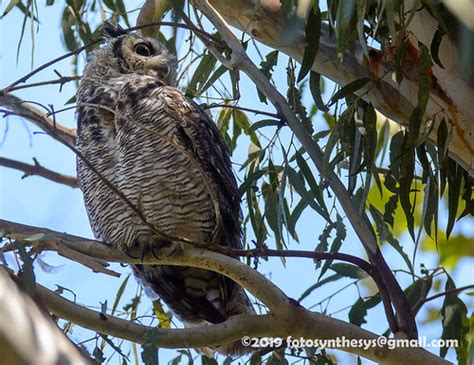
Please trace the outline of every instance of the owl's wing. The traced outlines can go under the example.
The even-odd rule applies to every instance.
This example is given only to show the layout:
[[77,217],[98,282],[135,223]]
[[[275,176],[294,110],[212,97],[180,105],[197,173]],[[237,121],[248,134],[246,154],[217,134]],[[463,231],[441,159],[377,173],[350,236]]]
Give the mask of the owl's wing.
[[[121,102],[118,103],[119,114],[127,117],[135,123],[143,124],[150,129],[150,133],[162,133],[153,121],[157,119],[167,119],[166,127],[172,129],[166,133],[188,158],[192,159],[202,172],[202,178],[210,190],[209,194],[215,199],[217,221],[220,220],[215,235],[219,244],[235,248],[241,248],[240,207],[240,197],[235,177],[232,170],[229,152],[218,129],[207,114],[195,103],[174,88],[162,84],[159,80],[146,76],[140,76],[140,78],[126,83],[120,93],[124,105],[132,105],[130,109],[120,108]],[[141,105],[138,111],[133,105]]]
[[174,105],[182,105],[181,110],[181,114],[178,120],[177,137],[191,149],[195,157],[205,168],[210,177],[213,187],[216,191],[222,218],[223,231],[221,232],[224,238],[221,244],[237,248],[241,248],[240,209],[240,196],[235,177],[232,170],[229,151],[225,143],[219,130],[207,114],[194,102],[172,88],[166,88],[162,91],[168,95],[172,96]]

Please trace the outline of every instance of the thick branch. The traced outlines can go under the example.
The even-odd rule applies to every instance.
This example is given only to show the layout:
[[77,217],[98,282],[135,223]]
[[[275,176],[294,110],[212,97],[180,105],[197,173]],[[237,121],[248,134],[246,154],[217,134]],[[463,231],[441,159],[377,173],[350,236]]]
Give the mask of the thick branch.
[[277,313],[291,302],[284,293],[259,273],[235,259],[225,255],[185,244],[177,243],[155,250],[153,255],[143,256],[142,252],[131,252],[127,255],[106,245],[100,241],[89,240],[76,236],[61,233],[43,228],[38,228],[2,220],[0,220],[0,235],[8,237],[12,239],[26,242],[38,250],[52,250],[60,253],[63,246],[80,253],[103,261],[136,264],[157,264],[185,266],[204,268],[218,272],[230,278],[250,291],[254,296],[262,301],[272,311]]
[[[106,268],[107,264],[103,261],[95,259],[95,257],[104,257],[103,260],[109,261],[128,262],[132,263],[139,260],[131,261],[129,257],[112,256],[118,252],[107,247],[101,242],[92,240],[87,240],[83,238],[42,228],[34,227],[8,221],[0,220],[0,233],[13,239],[31,243],[35,250],[52,250],[63,256],[80,263],[95,271],[118,277],[118,274]],[[228,256],[259,257],[291,257],[310,258],[316,260],[339,260],[354,264],[371,276],[380,291],[382,298],[387,298],[388,294],[383,283],[383,279],[370,263],[357,257],[342,253],[332,253],[296,250],[287,250],[283,251],[261,248],[246,250],[233,249],[215,245],[208,248],[214,251]],[[386,315],[390,325],[395,323],[394,315],[390,306],[385,306]],[[107,248],[105,254],[101,251],[103,247]],[[140,252],[134,257],[141,257]],[[89,251],[90,246],[93,251]]]
[[88,364],[91,362],[78,349],[61,331],[46,313],[42,311],[30,297],[18,287],[4,267],[0,266],[0,319],[0,337],[1,361],[5,364],[66,364]]
[[[184,250],[178,245],[160,251],[157,258],[152,255],[143,257],[143,261],[125,255],[99,242],[43,229],[39,229],[42,233],[32,234],[35,228],[0,221],[0,231],[4,234],[7,226],[25,229],[23,233],[9,233],[10,237],[27,239],[33,244],[47,245],[46,249],[54,249],[50,241],[64,237],[63,244],[84,254],[93,254],[96,258],[133,263],[180,265],[199,267],[219,272],[229,276],[248,289],[271,308],[270,315],[239,315],[219,324],[189,329],[169,329],[151,328],[91,310],[72,302],[37,284],[36,291],[49,310],[55,315],[92,330],[139,343],[144,343],[148,332],[154,330],[156,346],[169,348],[192,347],[206,347],[236,341],[245,335],[255,337],[262,336],[303,338],[308,339],[327,339],[344,338],[348,340],[364,340],[375,341],[378,336],[351,324],[309,311],[289,300],[282,292],[263,276],[236,260],[213,252],[186,246]],[[448,364],[448,362],[422,349],[411,349],[397,348],[391,351],[386,347],[343,347],[337,348],[354,353],[384,364],[398,364],[406,361],[413,363]]]
[[78,183],[76,177],[64,175],[54,171],[48,169],[40,165],[36,159],[34,159],[35,164],[33,165],[27,164],[19,161],[13,160],[6,158],[0,157],[0,166],[2,166],[22,171],[26,174],[21,178],[25,178],[29,176],[40,176],[49,180],[62,184],[67,185],[73,188],[78,188]]
[[14,114],[25,118],[33,123],[54,138],[62,143],[67,143],[72,146],[75,145],[76,137],[76,129],[67,128],[57,123],[52,119],[47,117],[46,114],[28,103],[11,94],[5,93],[0,93],[0,106],[6,107],[8,109]]
[[[106,269],[107,264],[104,261],[93,259],[101,255],[95,251],[105,245],[99,241],[89,240],[75,236],[57,232],[47,229],[34,227],[8,221],[0,220],[0,234],[5,235],[16,240],[31,242],[36,251],[43,250],[52,250],[65,257],[82,264],[90,268],[95,272],[99,272],[114,276],[120,276],[116,272]],[[383,283],[383,279],[371,264],[360,258],[350,255],[342,253],[334,253],[294,250],[288,250],[282,251],[265,248],[260,248],[245,250],[233,249],[216,245],[208,248],[214,251],[228,256],[259,257],[291,257],[310,258],[316,260],[339,260],[351,263],[357,266],[366,272],[374,281],[378,288],[382,298],[387,298],[389,294],[386,292],[386,288]],[[389,324],[393,326],[396,321],[391,307],[384,302],[384,307]],[[130,260],[125,258],[121,261],[120,257],[108,258],[106,252],[104,260],[111,261],[127,262]],[[89,244],[92,245],[94,252],[90,252],[87,248]],[[141,253],[134,256],[141,257]]]
[[[232,51],[231,59],[226,66],[244,71],[260,90],[273,104],[303,146],[322,176],[333,190],[367,253],[371,262],[379,271],[386,287],[380,293],[389,292],[391,301],[396,309],[399,322],[399,328],[391,328],[395,332],[401,331],[411,338],[417,338],[417,331],[414,316],[403,292],[378,248],[376,239],[362,218],[348,191],[333,170],[327,166],[322,152],[306,128],[299,120],[289,106],[285,99],[275,88],[266,77],[252,62],[247,55],[240,42],[232,32],[220,14],[205,0],[194,0],[194,2],[215,26]],[[389,298],[384,298],[385,305],[390,304],[385,301]]]
[[[316,339],[324,339],[345,338],[349,340],[366,340],[375,341],[378,336],[351,324],[316,313],[310,312],[301,307],[289,305],[285,308],[292,321],[286,321],[280,317],[269,314],[265,315],[241,315],[232,317],[223,323],[189,329],[163,329],[144,326],[115,317],[96,312],[76,304],[37,284],[37,292],[50,311],[60,317],[87,328],[106,334],[143,344],[148,331],[154,330],[155,345],[159,347],[174,348],[191,347],[195,348],[219,345],[240,340],[244,336],[259,337],[263,336],[280,337],[285,339],[289,336],[295,338]],[[338,349],[354,353],[383,364],[400,364],[406,362],[420,364],[449,364],[449,362],[421,349],[409,348],[411,349],[398,348],[391,350],[381,347],[374,347],[367,349],[360,347],[338,347]]]

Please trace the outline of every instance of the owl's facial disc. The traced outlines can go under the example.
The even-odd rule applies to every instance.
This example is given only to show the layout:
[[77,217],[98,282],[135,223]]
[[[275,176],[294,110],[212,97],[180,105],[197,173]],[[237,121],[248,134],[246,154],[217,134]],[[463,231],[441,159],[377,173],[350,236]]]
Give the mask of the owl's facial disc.
[[172,81],[168,79],[170,75],[170,66],[173,62],[173,56],[160,44],[153,40],[141,38],[142,37],[130,37],[124,40],[123,47],[127,48],[130,52],[126,52],[128,64],[132,72],[147,75],[158,78],[169,85]]

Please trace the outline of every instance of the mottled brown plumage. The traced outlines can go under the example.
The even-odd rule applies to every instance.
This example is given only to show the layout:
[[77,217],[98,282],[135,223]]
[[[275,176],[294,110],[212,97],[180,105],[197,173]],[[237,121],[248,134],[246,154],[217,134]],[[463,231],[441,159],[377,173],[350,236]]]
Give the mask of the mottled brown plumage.
[[[97,237],[124,251],[134,247],[157,247],[169,240],[180,239],[207,244],[215,243],[234,248],[241,248],[241,232],[239,220],[240,200],[235,178],[232,172],[229,154],[218,129],[201,108],[175,88],[176,70],[176,59],[156,40],[126,33],[119,28],[106,23],[107,42],[92,54],[85,70],[77,96],[78,110],[78,149],[102,176],[97,175],[79,157],[78,162],[78,176],[92,228]],[[134,271],[145,287],[162,298],[172,311],[189,327],[222,322],[232,315],[255,312],[243,289],[225,277],[209,271],[187,267],[134,265]],[[215,348],[219,352],[236,354],[244,352],[238,343]],[[104,182],[103,177],[124,194],[130,203],[138,209],[139,215]]]

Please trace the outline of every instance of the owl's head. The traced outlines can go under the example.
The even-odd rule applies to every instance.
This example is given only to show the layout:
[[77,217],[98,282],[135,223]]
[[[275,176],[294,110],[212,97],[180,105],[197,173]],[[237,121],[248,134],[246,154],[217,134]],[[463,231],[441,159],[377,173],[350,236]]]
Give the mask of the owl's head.
[[175,56],[171,54],[165,46],[153,38],[143,37],[136,33],[129,33],[117,25],[105,22],[103,27],[103,31],[105,40],[105,45],[94,51],[91,59],[88,63],[87,69],[94,68],[94,73],[99,73],[106,77],[118,74],[138,74],[151,76],[159,79],[171,86],[175,86],[177,69],[177,62]]

